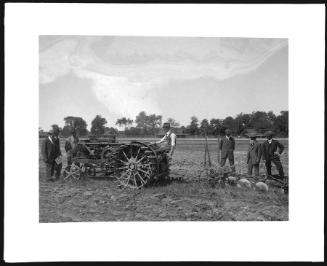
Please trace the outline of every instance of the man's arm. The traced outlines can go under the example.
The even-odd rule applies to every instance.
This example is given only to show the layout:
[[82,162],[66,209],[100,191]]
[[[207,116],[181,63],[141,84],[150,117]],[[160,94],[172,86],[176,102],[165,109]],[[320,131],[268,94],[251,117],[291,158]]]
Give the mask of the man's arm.
[[154,143],[159,144],[165,141],[166,135],[164,135],[163,138],[162,138],[158,141]]
[[282,153],[284,149],[284,147],[280,142],[276,141],[277,145],[277,146],[279,149],[279,154],[283,154]]

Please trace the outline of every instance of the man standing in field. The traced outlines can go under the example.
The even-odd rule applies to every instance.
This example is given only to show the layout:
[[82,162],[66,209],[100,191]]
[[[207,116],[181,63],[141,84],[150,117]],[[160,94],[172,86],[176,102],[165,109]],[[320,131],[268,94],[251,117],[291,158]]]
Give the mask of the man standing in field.
[[[59,128],[57,125],[53,125],[51,130],[49,131],[50,135],[44,141],[42,147],[42,154],[43,160],[46,166],[46,176],[48,181],[55,181],[55,180],[60,178],[61,170],[62,166],[61,157],[60,145],[59,136]],[[55,175],[55,177],[52,176]]]
[[254,133],[253,133],[249,135],[250,139],[250,143],[248,149],[247,156],[248,172],[248,176],[251,177],[252,177],[252,171],[254,168],[254,175],[255,177],[259,176],[259,165],[262,153],[261,150],[261,145],[256,141],[257,135]]
[[71,131],[71,136],[70,136],[66,139],[65,146],[65,150],[67,154],[67,162],[68,166],[70,166],[72,162],[72,157],[76,155],[77,149],[77,145],[79,141],[76,130],[73,128]]
[[222,168],[225,164],[228,157],[229,162],[232,172],[235,172],[234,159],[235,140],[234,139],[231,135],[231,131],[230,129],[226,129],[225,132],[225,137],[222,138],[219,143],[219,150],[221,153],[221,158],[220,165]]
[[175,150],[176,146],[176,134],[172,132],[170,125],[170,123],[164,123],[163,125],[163,129],[165,132],[165,134],[162,139],[154,143],[159,144],[161,144],[161,149],[167,150],[169,158],[171,159]]
[[[267,175],[271,175],[271,163],[272,161],[275,165],[279,173],[280,178],[283,179],[284,177],[284,173],[282,165],[280,160],[280,156],[282,153],[284,149],[284,147],[281,143],[271,137],[273,137],[273,132],[269,130],[266,134],[267,139],[262,145],[262,151],[263,159],[265,163],[267,174]],[[278,153],[277,151],[278,148]]]

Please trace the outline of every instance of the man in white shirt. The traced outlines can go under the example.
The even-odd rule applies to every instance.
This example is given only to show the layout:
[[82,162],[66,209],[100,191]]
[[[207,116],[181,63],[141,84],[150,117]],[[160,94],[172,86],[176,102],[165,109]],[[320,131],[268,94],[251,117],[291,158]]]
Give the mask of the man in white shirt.
[[79,140],[76,129],[72,128],[71,131],[71,136],[70,136],[66,139],[65,146],[65,150],[67,154],[67,164],[70,165],[72,164],[72,158],[76,155],[77,151],[77,147]]
[[163,128],[165,132],[165,134],[162,139],[154,143],[159,144],[161,144],[161,149],[165,149],[165,150],[169,151],[168,154],[171,159],[175,150],[176,144],[176,134],[172,132],[170,125],[170,123],[164,123],[163,126]]

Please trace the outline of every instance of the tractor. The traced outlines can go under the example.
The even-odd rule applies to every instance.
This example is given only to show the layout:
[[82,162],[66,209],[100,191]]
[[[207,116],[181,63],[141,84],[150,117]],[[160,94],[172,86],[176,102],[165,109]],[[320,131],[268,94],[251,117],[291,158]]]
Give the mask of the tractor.
[[112,177],[117,180],[120,186],[125,188],[138,189],[154,183],[169,181],[169,160],[167,155],[167,151],[156,144],[137,141],[132,141],[128,143],[117,143],[115,136],[103,139],[94,137],[82,140],[78,143],[72,159],[72,163],[65,168],[63,176],[64,180],[73,179],[78,180],[87,177]]

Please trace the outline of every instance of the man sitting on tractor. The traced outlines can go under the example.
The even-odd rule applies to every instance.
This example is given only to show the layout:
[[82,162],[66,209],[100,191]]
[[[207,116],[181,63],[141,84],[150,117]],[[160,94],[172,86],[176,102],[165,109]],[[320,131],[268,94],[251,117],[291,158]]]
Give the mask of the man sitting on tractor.
[[154,143],[157,144],[161,144],[159,149],[163,149],[167,151],[169,158],[170,159],[171,159],[175,150],[176,144],[176,134],[172,132],[170,125],[170,123],[164,123],[163,125],[163,129],[165,132],[165,134],[162,139]]

